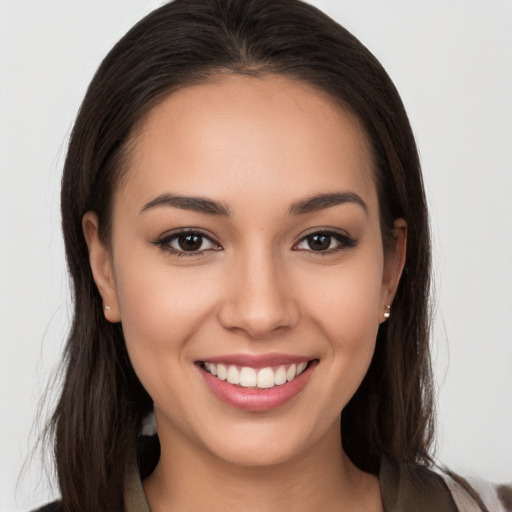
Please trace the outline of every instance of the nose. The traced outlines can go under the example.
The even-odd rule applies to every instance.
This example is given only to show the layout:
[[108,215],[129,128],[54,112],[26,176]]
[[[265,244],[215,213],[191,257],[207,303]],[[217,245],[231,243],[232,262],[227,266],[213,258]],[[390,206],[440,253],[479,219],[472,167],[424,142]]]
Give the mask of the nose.
[[252,339],[266,339],[281,331],[291,328],[299,321],[299,309],[293,293],[293,282],[287,275],[283,265],[279,265],[275,256],[269,251],[261,250],[246,257],[240,257],[229,270],[229,285],[219,313],[219,320],[223,327],[231,331],[238,332]]

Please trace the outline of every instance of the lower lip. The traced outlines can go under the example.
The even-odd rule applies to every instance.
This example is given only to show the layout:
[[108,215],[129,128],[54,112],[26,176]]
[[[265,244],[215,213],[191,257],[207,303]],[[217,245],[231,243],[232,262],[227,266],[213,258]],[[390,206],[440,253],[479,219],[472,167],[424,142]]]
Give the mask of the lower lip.
[[279,408],[291,400],[301,392],[306,385],[318,361],[311,361],[303,372],[291,381],[284,384],[265,389],[253,387],[248,388],[231,384],[227,381],[223,381],[212,375],[201,366],[198,367],[200,371],[201,375],[215,395],[223,401],[233,407],[244,410],[253,411],[265,411]]

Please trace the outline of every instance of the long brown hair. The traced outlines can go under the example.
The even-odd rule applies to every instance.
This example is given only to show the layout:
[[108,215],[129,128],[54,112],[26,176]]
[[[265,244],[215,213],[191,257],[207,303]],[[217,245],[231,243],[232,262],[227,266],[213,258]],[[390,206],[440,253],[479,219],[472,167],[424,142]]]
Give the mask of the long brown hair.
[[73,285],[74,317],[64,355],[65,373],[61,397],[49,425],[48,434],[54,437],[55,457],[64,511],[122,510],[125,469],[132,458],[143,418],[152,409],[152,402],[132,369],[123,338],[122,325],[108,323],[103,316],[101,298],[93,281],[81,223],[83,214],[90,209],[98,214],[101,235],[108,244],[113,193],[130,159],[130,134],[144,115],[173,90],[206,80],[216,73],[278,74],[309,83],[354,113],[364,125],[377,165],[376,175],[384,246],[389,243],[394,219],[404,218],[408,226],[406,266],[395,298],[391,319],[379,328],[375,354],[366,378],[342,414],[343,445],[350,458],[362,469],[377,473],[381,455],[400,462],[430,463],[429,448],[433,434],[432,380],[429,351],[429,308],[430,248],[428,220],[418,155],[408,118],[395,87],[378,61],[354,36],[316,8],[298,0],[176,0],[152,12],[132,28],[107,55],[90,84],[74,126],[65,163],[61,197],[62,221],[68,266]]

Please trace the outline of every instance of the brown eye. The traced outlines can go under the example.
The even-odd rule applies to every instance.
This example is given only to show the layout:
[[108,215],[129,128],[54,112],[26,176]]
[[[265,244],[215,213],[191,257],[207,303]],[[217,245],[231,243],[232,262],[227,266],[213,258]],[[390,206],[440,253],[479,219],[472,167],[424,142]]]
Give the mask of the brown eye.
[[310,249],[314,251],[324,251],[330,248],[331,244],[332,237],[327,234],[313,234],[315,235],[308,236],[306,240]]
[[181,235],[177,238],[177,242],[180,249],[184,251],[195,251],[200,250],[203,243],[203,236],[198,234],[187,234],[185,235]]
[[320,231],[318,232],[312,233],[299,241],[299,243],[294,246],[294,250],[307,251],[327,254],[353,247],[357,244],[357,241],[348,235],[338,232]]
[[168,235],[152,243],[153,244],[170,253],[177,256],[182,256],[191,255],[189,256],[201,255],[212,250],[217,251],[222,249],[220,245],[214,241],[209,236],[197,231],[189,231],[187,230]]

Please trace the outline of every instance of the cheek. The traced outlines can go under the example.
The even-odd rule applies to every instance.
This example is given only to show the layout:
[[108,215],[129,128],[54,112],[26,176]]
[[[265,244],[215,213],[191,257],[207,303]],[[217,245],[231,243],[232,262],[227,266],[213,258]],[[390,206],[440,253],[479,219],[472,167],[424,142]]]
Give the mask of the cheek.
[[367,262],[363,259],[356,265],[341,266],[325,272],[310,273],[304,285],[304,294],[309,305],[306,309],[331,340],[344,340],[344,343],[356,349],[369,341],[374,341],[379,324],[380,312],[382,274],[381,265]]
[[182,401],[194,391],[197,383],[192,380],[190,372],[184,371],[192,362],[194,349],[197,349],[194,335],[209,318],[215,302],[215,279],[211,274],[207,280],[203,272],[188,273],[182,269],[178,271],[169,265],[152,265],[123,261],[116,269],[116,288],[121,316],[121,321],[127,349],[134,370],[142,384],[156,404],[164,404],[172,410],[186,410],[186,404]]
[[160,263],[156,264],[151,261],[142,262],[138,257],[128,259],[124,258],[116,266],[116,290],[121,316],[121,321],[128,350],[134,361],[150,358],[157,360],[173,355],[168,362],[171,364],[177,360],[176,355],[185,356],[188,346],[187,341],[208,317],[214,307],[216,299],[216,278],[210,271],[206,276],[206,267],[189,271]]
[[325,346],[325,360],[331,371],[324,372],[330,388],[334,390],[331,403],[332,411],[340,412],[359,387],[368,369],[374,352],[380,317],[380,297],[382,277],[381,266],[378,261],[370,264],[361,258],[360,264],[336,268],[328,275],[311,275],[305,289],[309,290],[307,313],[317,330],[328,342]]

